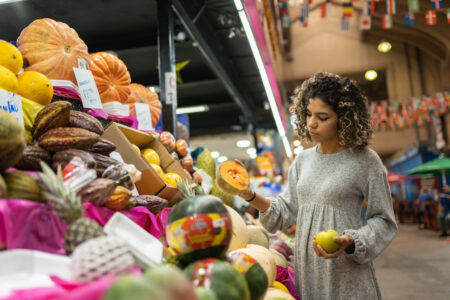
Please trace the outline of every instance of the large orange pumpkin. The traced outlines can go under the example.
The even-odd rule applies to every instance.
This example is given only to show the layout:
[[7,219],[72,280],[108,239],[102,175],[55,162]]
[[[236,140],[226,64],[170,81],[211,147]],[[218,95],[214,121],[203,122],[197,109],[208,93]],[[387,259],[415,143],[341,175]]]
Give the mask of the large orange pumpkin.
[[107,52],[99,52],[91,55],[91,68],[98,90],[102,103],[117,101],[122,102],[126,101],[130,93],[130,86],[131,80],[130,75],[124,62],[117,57]]
[[153,127],[155,127],[159,120],[161,115],[161,110],[162,106],[157,94],[153,92],[148,88],[140,84],[132,83],[130,86],[131,92],[128,98],[125,103],[130,107],[130,113],[134,116],[136,116],[134,103],[145,103],[149,105],[150,109]]
[[87,46],[79,37],[76,31],[64,23],[55,21],[48,18],[34,20],[30,25],[23,29],[17,41],[18,47],[24,59],[24,67],[26,71],[36,71],[44,74],[50,79],[69,80],[77,84],[73,70],[73,67],[78,67],[78,58],[84,59],[89,66],[90,60]]

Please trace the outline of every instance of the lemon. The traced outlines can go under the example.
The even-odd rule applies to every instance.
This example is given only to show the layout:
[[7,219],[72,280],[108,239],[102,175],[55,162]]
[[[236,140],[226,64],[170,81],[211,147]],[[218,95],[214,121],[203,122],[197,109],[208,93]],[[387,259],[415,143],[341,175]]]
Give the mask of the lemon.
[[160,160],[159,156],[155,150],[148,148],[146,148],[141,151],[142,156],[151,164],[161,165],[160,164]]
[[151,165],[156,172],[157,172],[160,177],[161,177],[165,174],[164,173],[161,167],[160,166],[155,164],[151,164]]
[[135,151],[139,154],[140,154],[140,150],[138,146],[134,144],[131,144]]
[[7,68],[0,65],[0,89],[2,89],[10,92],[17,93],[18,89],[18,81],[15,75],[8,69]]
[[163,181],[167,184],[173,186],[177,187],[177,181],[181,181],[182,179],[183,178],[179,175],[175,173],[168,172],[162,176]]
[[3,40],[0,40],[0,65],[5,67],[11,71],[14,75],[16,74],[22,69],[23,65],[23,58],[21,52],[13,45]]
[[18,94],[33,101],[42,105],[48,105],[51,101],[53,97],[53,87],[50,81],[44,74],[34,71],[25,71],[17,76],[18,81],[19,85]]

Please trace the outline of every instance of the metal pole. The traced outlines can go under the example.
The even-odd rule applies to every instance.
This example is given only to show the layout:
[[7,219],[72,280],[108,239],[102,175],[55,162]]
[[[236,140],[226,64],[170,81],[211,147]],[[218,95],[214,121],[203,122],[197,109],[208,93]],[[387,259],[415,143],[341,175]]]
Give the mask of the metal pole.
[[158,53],[159,71],[160,93],[160,98],[162,105],[162,120],[163,130],[171,132],[176,136],[176,124],[177,120],[176,115],[177,102],[176,85],[175,55],[174,38],[174,21],[172,9],[172,0],[157,0],[158,32]]

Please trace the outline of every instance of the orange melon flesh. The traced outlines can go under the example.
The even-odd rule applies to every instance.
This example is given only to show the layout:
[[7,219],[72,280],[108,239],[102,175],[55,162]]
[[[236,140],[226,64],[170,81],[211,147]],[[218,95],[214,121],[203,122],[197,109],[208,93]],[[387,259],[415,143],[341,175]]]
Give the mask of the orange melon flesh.
[[219,167],[217,171],[216,177],[217,183],[222,190],[228,194],[235,195],[247,189],[249,185],[249,177],[247,172],[245,168],[239,164],[233,161],[224,161]]

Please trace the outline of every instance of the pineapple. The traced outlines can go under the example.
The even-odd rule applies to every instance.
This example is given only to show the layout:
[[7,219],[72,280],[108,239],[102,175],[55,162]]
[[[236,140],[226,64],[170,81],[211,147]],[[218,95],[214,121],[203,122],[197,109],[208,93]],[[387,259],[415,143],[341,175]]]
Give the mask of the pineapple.
[[42,194],[44,198],[48,200],[55,214],[65,221],[69,224],[65,234],[65,245],[66,255],[70,255],[75,248],[77,246],[87,240],[104,235],[102,227],[96,222],[90,219],[83,218],[83,208],[80,197],[68,186],[65,186],[60,167],[59,166],[56,175],[49,166],[43,162],[41,162],[42,173],[39,173],[42,183]]
[[197,183],[196,182],[195,186],[191,186],[187,180],[183,179],[178,181],[177,182],[177,187],[183,197],[183,199],[194,197],[197,195],[204,195],[206,194],[201,186]]

